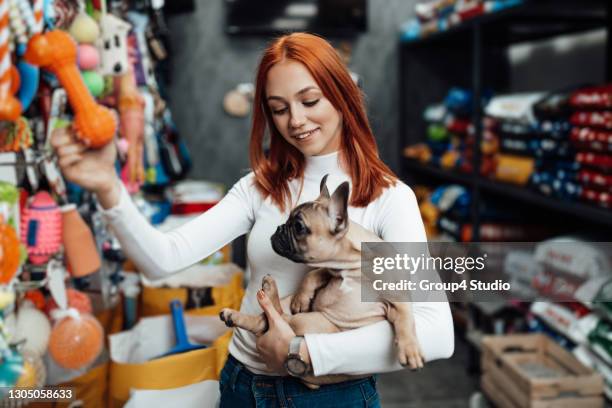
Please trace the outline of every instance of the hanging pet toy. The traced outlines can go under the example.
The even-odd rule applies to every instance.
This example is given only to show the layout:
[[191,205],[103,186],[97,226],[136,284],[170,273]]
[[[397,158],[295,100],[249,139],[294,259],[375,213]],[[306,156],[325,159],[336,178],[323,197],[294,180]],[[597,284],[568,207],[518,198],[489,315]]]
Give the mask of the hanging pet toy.
[[21,105],[18,99],[14,97],[11,91],[12,78],[11,65],[11,55],[9,45],[9,5],[8,0],[0,0],[0,120],[9,121],[15,121],[20,117],[22,109]]
[[[27,38],[17,48],[17,55],[19,59],[17,66],[21,80],[21,85],[17,94],[22,106],[23,111],[27,110],[36,95],[39,85],[39,68],[22,60],[25,53],[27,45]],[[12,0],[18,9],[20,17],[27,28],[30,36],[42,32],[44,25],[42,7],[43,0],[34,0],[33,6],[31,6],[29,0]]]
[[75,113],[74,126],[78,137],[85,143],[94,148],[102,147],[112,140],[115,134],[117,126],[115,115],[110,109],[97,104],[84,83],[76,64],[77,58],[77,50],[75,42],[67,33],[58,30],[54,30],[43,34],[36,34],[30,39],[25,56],[26,61],[52,71],[58,78],[61,84],[66,90],[70,104]]

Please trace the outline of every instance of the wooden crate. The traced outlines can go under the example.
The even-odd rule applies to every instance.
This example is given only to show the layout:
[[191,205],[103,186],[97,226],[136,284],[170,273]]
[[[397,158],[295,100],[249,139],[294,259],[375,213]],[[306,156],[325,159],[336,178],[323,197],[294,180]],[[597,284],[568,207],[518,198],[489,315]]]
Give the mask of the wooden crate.
[[545,335],[539,334],[523,334],[525,335],[485,336],[482,341],[482,352],[481,365],[482,371],[481,386],[486,395],[500,408],[603,408],[603,379],[599,374],[581,364],[576,358]]

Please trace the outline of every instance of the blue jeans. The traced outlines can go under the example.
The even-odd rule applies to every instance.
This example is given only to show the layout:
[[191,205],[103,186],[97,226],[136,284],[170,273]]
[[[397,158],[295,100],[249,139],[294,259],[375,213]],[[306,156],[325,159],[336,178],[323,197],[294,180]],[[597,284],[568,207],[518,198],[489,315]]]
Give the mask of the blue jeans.
[[306,407],[310,408],[327,407],[333,408],[366,407],[380,408],[380,402],[376,387],[375,378],[371,377],[323,386],[316,390],[312,390],[303,385],[301,381],[292,377],[284,377],[256,375],[247,370],[243,365],[230,355],[220,375],[220,389],[221,393],[220,408],[247,408],[251,407],[264,408],[297,408]]

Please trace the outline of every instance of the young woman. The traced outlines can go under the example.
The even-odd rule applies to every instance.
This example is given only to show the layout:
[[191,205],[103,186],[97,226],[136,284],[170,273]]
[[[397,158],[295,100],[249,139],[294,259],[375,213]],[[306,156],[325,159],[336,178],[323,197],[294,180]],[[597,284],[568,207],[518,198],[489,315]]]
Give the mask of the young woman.
[[[309,267],[278,256],[272,249],[270,239],[277,226],[285,222],[292,207],[318,197],[321,178],[328,173],[327,187],[332,191],[342,182],[348,180],[351,186],[349,217],[387,241],[423,242],[426,238],[414,193],[379,159],[376,143],[366,115],[362,96],[334,49],[323,38],[303,33],[295,33],[278,38],[265,50],[257,72],[250,143],[250,158],[253,171],[240,179],[217,205],[188,224],[168,233],[157,232],[139,213],[114,173],[115,147],[109,146],[97,151],[87,150],[67,131],[55,132],[52,142],[59,156],[59,162],[67,178],[96,193],[108,220],[126,253],[149,278],[163,277],[197,262],[243,234],[249,233],[247,249],[250,279],[240,311],[253,314],[266,312],[270,323],[268,332],[258,338],[244,330],[236,329],[229,348],[230,354],[220,379],[221,407],[280,406],[380,406],[373,376],[308,390],[298,379],[288,376],[283,366],[295,334],[276,312],[263,292],[259,290],[263,275],[271,274],[276,280],[281,297],[294,293]],[[402,369],[394,352],[392,328],[386,320],[369,326],[334,334],[307,334],[299,347],[300,355],[315,375],[338,374],[364,375]],[[448,303],[423,303],[413,304],[417,335],[426,361],[451,357],[454,347],[453,326]],[[266,132],[269,136],[269,154],[264,153]]]

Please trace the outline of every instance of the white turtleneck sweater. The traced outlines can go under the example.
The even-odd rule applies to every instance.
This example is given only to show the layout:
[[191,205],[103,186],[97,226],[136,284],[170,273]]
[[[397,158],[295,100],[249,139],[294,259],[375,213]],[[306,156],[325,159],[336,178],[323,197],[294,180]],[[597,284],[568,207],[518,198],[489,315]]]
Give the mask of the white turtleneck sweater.
[[[253,314],[262,313],[255,296],[263,276],[269,273],[275,278],[281,297],[294,293],[309,267],[291,261],[276,254],[272,249],[270,239],[276,228],[288,219],[289,210],[281,213],[269,198],[264,200],[253,184],[254,174],[249,173],[238,181],[218,204],[192,221],[172,231],[164,233],[154,229],[139,212],[124,188],[117,206],[103,212],[129,258],[150,278],[163,277],[196,263],[243,234],[248,233],[247,262],[250,278],[241,307],[242,312]],[[315,375],[379,373],[401,369],[393,343],[393,329],[386,320],[365,327],[334,334],[306,334],[305,338]],[[411,189],[400,181],[364,208],[348,207],[349,218],[372,231],[387,242],[424,242],[426,238],[416,199]],[[450,357],[454,349],[453,323],[448,302],[420,302],[413,305],[417,335],[426,361]],[[329,174],[327,184],[331,193],[343,181],[350,181],[348,175],[339,167],[337,152],[328,155],[308,157],[305,170],[303,190],[299,198],[299,180],[293,180],[290,185],[294,205],[318,198],[320,181],[325,174]],[[235,329],[229,348],[230,353],[252,371],[259,374],[271,374],[259,357],[255,345],[256,337],[243,329]]]

